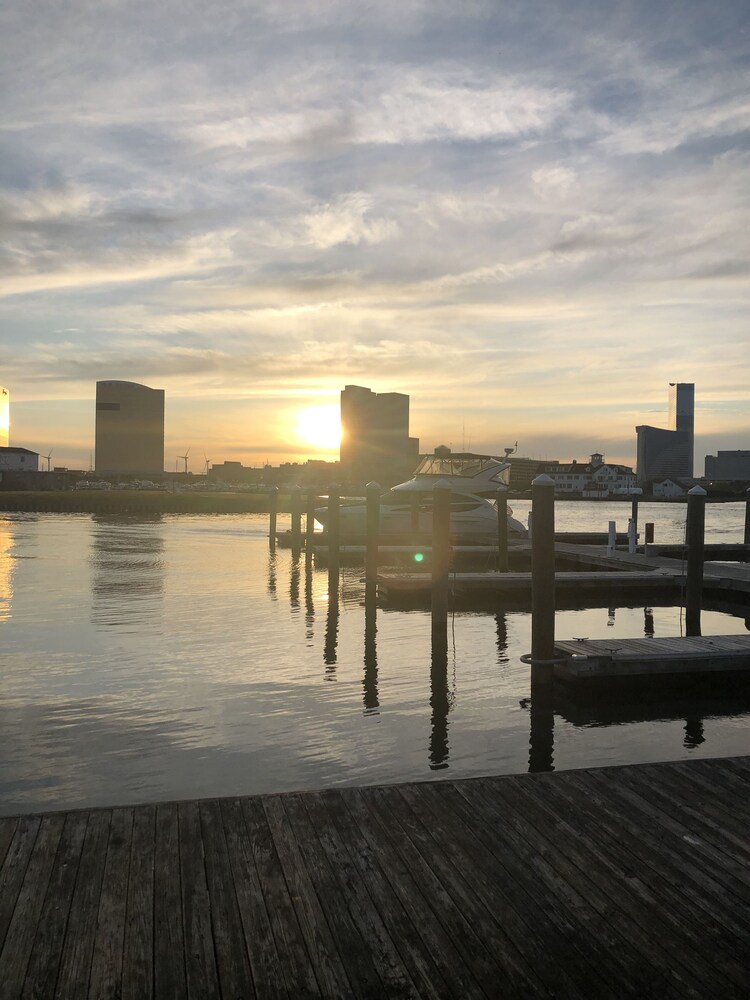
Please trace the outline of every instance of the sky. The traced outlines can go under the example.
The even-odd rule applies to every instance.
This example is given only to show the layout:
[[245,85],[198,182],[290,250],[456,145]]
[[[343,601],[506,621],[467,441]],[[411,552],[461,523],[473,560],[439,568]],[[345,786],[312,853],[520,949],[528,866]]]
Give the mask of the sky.
[[0,382],[11,391],[11,444],[53,455],[53,464],[87,468],[94,446],[95,381],[120,378],[166,389],[166,469],[190,448],[190,470],[230,459],[252,465],[338,456],[320,418],[337,410],[339,391],[349,383],[411,395],[411,431],[426,452],[441,444],[495,454],[518,441],[518,455],[567,461],[601,451],[608,460],[635,464],[635,425],[667,426],[668,382],[696,383],[696,471],[707,453],[750,447],[750,8],[747,3],[492,0],[278,0],[264,3],[235,0],[5,0],[0,13]]

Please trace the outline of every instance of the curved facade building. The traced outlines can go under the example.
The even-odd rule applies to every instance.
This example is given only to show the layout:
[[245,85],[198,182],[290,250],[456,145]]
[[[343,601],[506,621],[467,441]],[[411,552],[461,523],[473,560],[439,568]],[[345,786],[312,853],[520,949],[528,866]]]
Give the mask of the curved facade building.
[[100,475],[123,474],[164,474],[164,416],[165,392],[138,383],[114,380],[96,382],[95,471]]

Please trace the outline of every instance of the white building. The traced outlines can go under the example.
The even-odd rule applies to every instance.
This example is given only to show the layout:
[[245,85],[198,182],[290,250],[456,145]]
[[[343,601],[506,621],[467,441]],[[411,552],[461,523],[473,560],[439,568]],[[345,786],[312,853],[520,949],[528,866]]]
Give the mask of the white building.
[[622,465],[605,462],[602,453],[593,453],[588,463],[580,463],[574,460],[569,464],[562,463],[543,467],[543,471],[554,481],[556,494],[582,496],[590,498],[603,498],[616,493],[621,495],[636,488],[636,477],[633,469]]
[[39,455],[36,453],[24,448],[10,447],[0,447],[0,471],[10,471],[37,472]]

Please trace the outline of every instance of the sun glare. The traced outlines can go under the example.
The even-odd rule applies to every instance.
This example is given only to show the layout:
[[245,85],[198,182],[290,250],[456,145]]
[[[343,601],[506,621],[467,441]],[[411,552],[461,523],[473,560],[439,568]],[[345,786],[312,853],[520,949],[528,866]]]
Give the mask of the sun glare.
[[309,445],[313,446],[322,451],[333,451],[338,449],[341,438],[340,411],[338,405],[331,404],[308,407],[298,412],[296,424],[296,432],[299,439]]

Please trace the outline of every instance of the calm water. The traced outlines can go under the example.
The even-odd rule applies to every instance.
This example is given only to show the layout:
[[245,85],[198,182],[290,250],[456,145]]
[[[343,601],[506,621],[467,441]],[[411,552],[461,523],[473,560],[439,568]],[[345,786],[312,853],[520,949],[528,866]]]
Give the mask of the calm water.
[[[266,519],[256,516],[166,516],[148,520],[68,515],[0,515],[0,640],[3,652],[0,694],[0,813],[21,811],[523,771],[529,770],[530,725],[528,671],[518,658],[530,648],[530,616],[519,612],[457,613],[450,628],[447,666],[431,663],[430,620],[425,612],[380,611],[366,630],[360,567],[343,569],[337,599],[329,598],[327,573],[294,563],[289,551],[267,552]],[[557,768],[748,752],[748,706],[738,703],[637,706],[622,704],[594,709],[568,702],[555,708],[553,766]],[[681,634],[680,609],[641,607],[560,612],[557,636],[622,637]],[[560,529],[604,529],[612,517],[624,531],[629,504],[559,503],[556,522]],[[744,504],[708,506],[707,538],[718,541],[741,540]],[[657,541],[680,540],[684,529],[684,506],[641,504],[640,522],[655,521]],[[746,633],[743,620],[705,611],[703,633]],[[517,503],[515,513],[525,521],[529,504]]]

